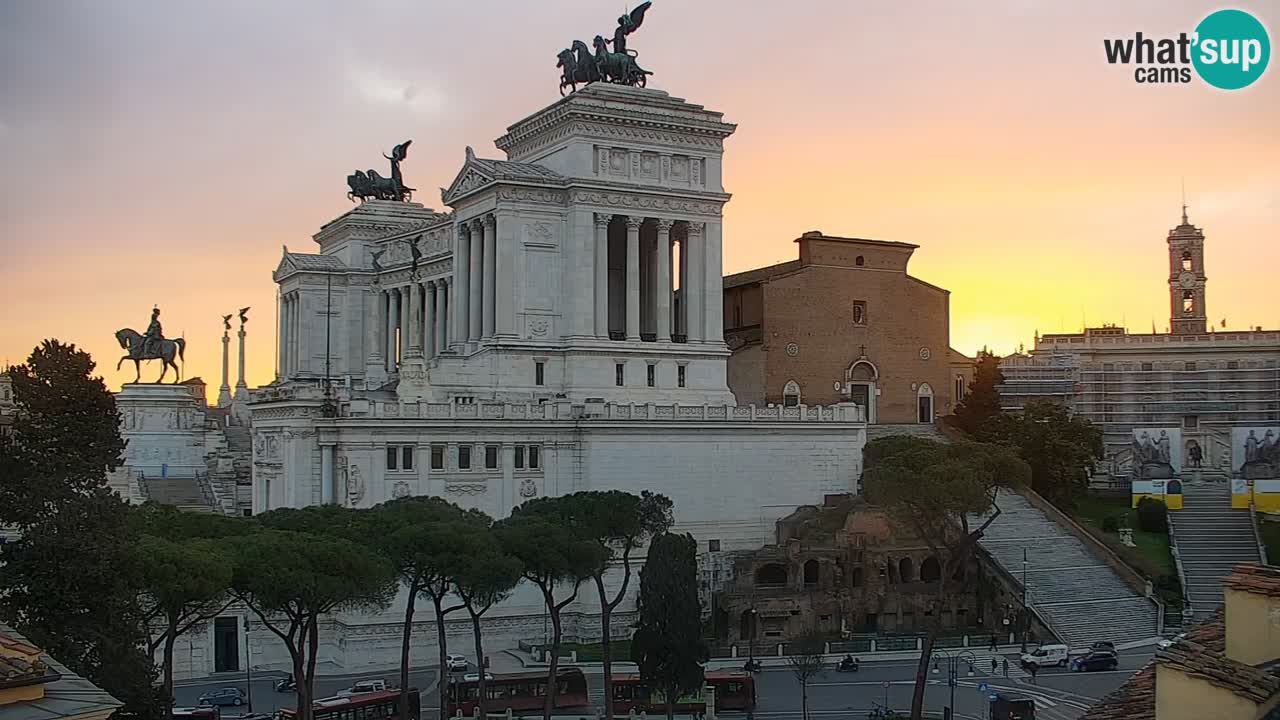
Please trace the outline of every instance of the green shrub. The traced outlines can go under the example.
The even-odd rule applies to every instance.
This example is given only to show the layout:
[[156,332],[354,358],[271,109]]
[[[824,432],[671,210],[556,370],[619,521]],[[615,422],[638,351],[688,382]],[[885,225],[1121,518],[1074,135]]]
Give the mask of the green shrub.
[[1109,533],[1118,533],[1120,524],[1117,518],[1112,516],[1110,516],[1103,519],[1102,526],[1102,531]]
[[1149,497],[1144,497],[1137,505],[1138,526],[1143,532],[1158,533],[1167,533],[1167,507],[1163,501]]

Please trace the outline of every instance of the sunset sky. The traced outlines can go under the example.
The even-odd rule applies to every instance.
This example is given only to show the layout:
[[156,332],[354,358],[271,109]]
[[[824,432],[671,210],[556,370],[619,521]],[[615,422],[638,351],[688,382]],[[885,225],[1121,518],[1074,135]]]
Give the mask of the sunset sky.
[[[1167,327],[1165,235],[1178,221],[1183,177],[1192,221],[1207,233],[1208,313],[1232,327],[1280,325],[1280,60],[1248,89],[1223,93],[1203,84],[1139,85],[1131,68],[1106,64],[1102,39],[1189,33],[1217,2],[1061,2],[1006,0],[909,2],[657,0],[630,44],[653,75],[650,85],[722,112],[740,128],[725,144],[725,273],[794,258],[793,239],[806,230],[915,243],[911,274],[951,291],[952,345],[968,354],[985,345],[1007,353],[1035,334],[1121,321],[1140,333]],[[160,304],[167,336],[187,339],[186,376],[202,375],[215,395],[220,371],[220,316],[250,305],[249,384],[269,383],[274,363],[275,288],[270,276],[284,245],[310,253],[318,226],[350,208],[343,180],[352,169],[385,166],[380,153],[408,137],[415,141],[403,172],[427,205],[441,209],[436,188],[450,183],[469,144],[483,157],[503,157],[491,144],[514,121],[559,98],[555,54],[575,40],[609,33],[624,4],[594,0],[140,1],[11,0],[0,7],[0,362],[20,363],[41,338],[56,337],[89,349],[112,388],[132,378],[132,367],[115,372],[117,328],[145,329],[152,304]],[[1236,2],[1267,25],[1275,47],[1280,9],[1274,2]]]

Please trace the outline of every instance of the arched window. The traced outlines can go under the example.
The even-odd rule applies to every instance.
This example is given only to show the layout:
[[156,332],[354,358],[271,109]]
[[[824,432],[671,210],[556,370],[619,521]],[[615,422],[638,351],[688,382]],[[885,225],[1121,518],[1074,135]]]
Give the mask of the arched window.
[[855,259],[855,266],[862,267],[865,263],[864,256],[858,255]]
[[1191,290],[1184,290],[1182,294],[1182,310],[1184,314],[1193,314],[1195,311],[1195,305],[1194,292]]
[[817,585],[819,581],[819,562],[815,559],[810,559],[803,564],[803,578],[805,586],[810,586]]
[[918,406],[918,423],[931,424],[934,422],[934,401],[932,387],[927,383],[921,383],[918,388],[917,392]]
[[853,569],[851,583],[853,588],[862,587],[864,580],[863,568],[859,567]]
[[910,558],[903,558],[898,565],[898,571],[899,581],[903,583],[914,582],[914,569],[913,564]]
[[777,563],[770,563],[764,565],[757,569],[755,579],[757,585],[786,585],[788,581],[788,574],[785,566]]
[[876,390],[878,378],[878,370],[874,364],[864,358],[851,363],[845,372],[848,389],[848,399],[866,409],[867,422],[872,423],[876,422]]
[[795,407],[801,404],[801,394],[799,384],[793,380],[789,380],[785,385],[783,391],[783,407]]
[[920,568],[920,580],[924,582],[936,582],[939,578],[941,574],[940,564],[936,557],[931,556],[923,561]]
[[1193,268],[1192,256],[1190,251],[1184,251],[1181,256],[1181,266],[1183,271],[1191,271]]
[[963,401],[965,395],[966,385],[964,375],[956,374],[954,381],[955,385],[954,390],[954,402],[957,403]]

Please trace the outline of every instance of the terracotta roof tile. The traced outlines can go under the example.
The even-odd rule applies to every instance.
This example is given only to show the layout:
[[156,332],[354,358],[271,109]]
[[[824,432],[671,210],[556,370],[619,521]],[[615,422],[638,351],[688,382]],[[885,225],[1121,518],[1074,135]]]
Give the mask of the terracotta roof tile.
[[1280,598],[1280,568],[1262,566],[1255,564],[1242,564],[1234,566],[1232,574],[1227,577],[1224,582],[1225,586],[1232,589],[1276,598]]
[[1155,662],[1151,661],[1125,683],[1103,698],[1082,716],[1080,720],[1155,720]]

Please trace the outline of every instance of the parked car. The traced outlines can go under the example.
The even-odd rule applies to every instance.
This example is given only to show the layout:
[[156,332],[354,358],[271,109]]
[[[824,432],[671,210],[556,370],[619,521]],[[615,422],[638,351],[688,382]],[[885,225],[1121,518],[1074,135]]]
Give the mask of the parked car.
[[224,687],[203,694],[198,697],[199,705],[228,706],[241,706],[245,701],[245,693],[237,687]]
[[1021,655],[1021,661],[1024,666],[1038,668],[1055,665],[1062,667],[1067,667],[1069,656],[1068,646],[1059,644],[1043,645],[1031,652]]
[[1090,651],[1098,651],[1109,652],[1114,654],[1118,653],[1114,643],[1110,641],[1099,641],[1093,643],[1090,647]]
[[352,687],[338,692],[337,696],[348,696],[366,693],[379,692],[387,690],[388,688],[385,680],[365,680],[354,683]]
[[[463,676],[463,682],[479,682],[479,673],[468,673]],[[486,672],[485,677],[486,682],[494,680],[494,676],[490,673]]]
[[1097,670],[1114,670],[1118,668],[1118,658],[1115,653],[1104,650],[1095,650],[1085,655],[1072,659],[1070,669],[1074,672],[1085,672]]
[[449,654],[447,657],[446,664],[449,671],[464,671],[468,669],[469,663],[464,655]]
[[1186,633],[1181,633],[1172,638],[1167,638],[1160,640],[1157,644],[1157,648],[1164,649],[1169,647],[1181,640],[1186,636]]

